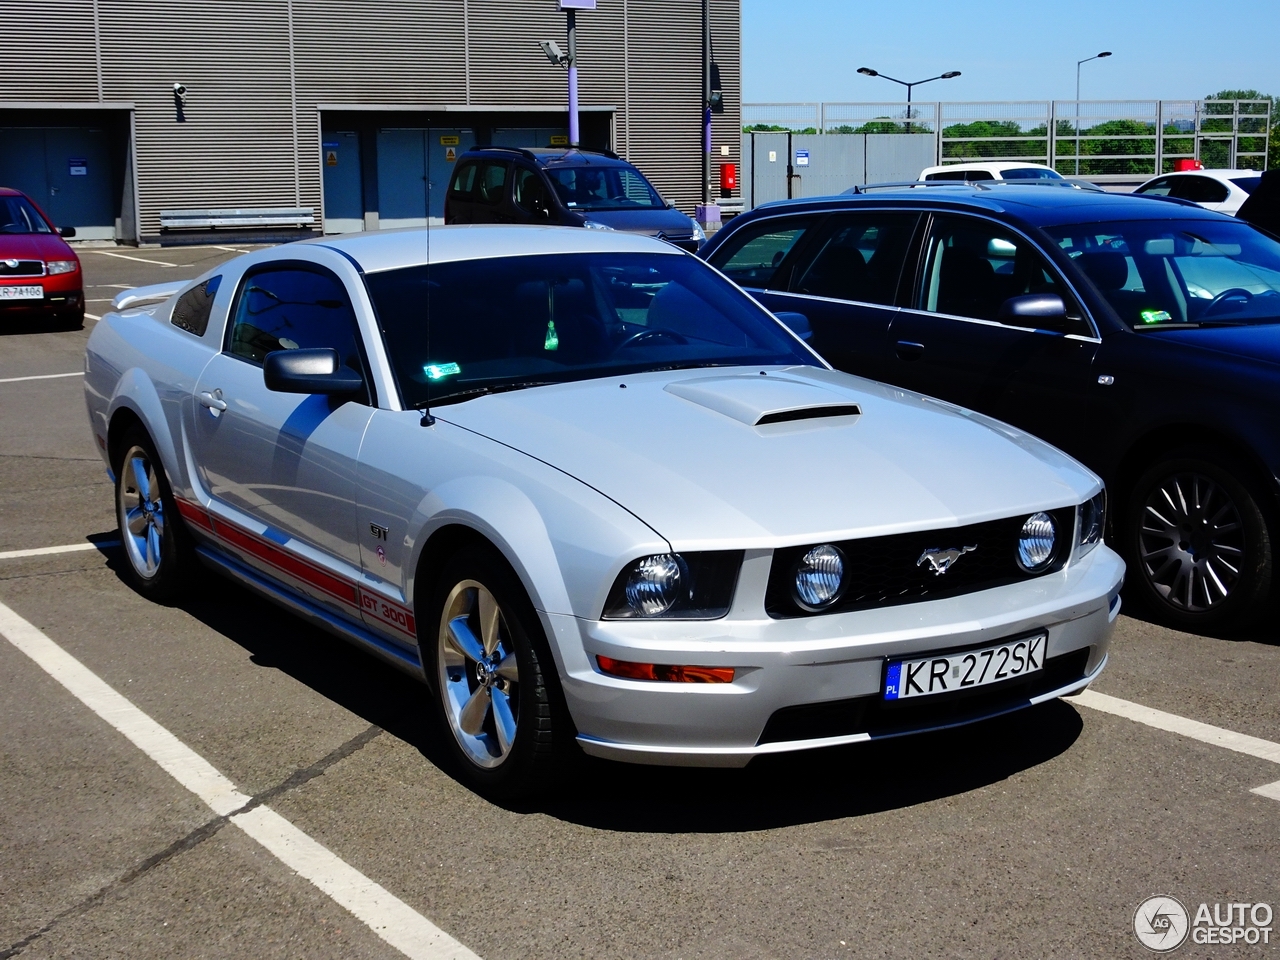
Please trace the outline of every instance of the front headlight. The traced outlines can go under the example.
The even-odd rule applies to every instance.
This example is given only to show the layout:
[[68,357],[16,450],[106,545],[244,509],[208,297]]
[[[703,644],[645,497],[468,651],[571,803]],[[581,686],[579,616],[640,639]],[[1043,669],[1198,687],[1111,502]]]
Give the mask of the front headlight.
[[1051,515],[1041,512],[1028,517],[1021,530],[1018,547],[1018,564],[1028,572],[1038,572],[1050,565],[1056,555],[1057,537],[1056,523]]
[[608,231],[613,231],[615,228],[601,222],[588,219],[584,221],[583,226],[588,229]]
[[47,275],[56,275],[74,272],[78,267],[78,262],[75,260],[57,260],[46,262],[46,271]]
[[1105,488],[1093,497],[1079,506],[1079,536],[1077,552],[1077,559],[1084,556],[1105,539],[1106,492]]
[[608,595],[603,612],[604,619],[666,618],[671,619],[716,619],[727,614],[731,605],[743,554],[741,550],[683,554],[665,553],[639,558],[625,567],[617,577]]
[[701,226],[697,221],[690,218],[691,220],[693,234],[693,239],[701,243],[707,239],[705,232]]
[[794,577],[794,598],[800,607],[809,612],[816,612],[833,604],[844,591],[845,567],[843,554],[835,545],[823,544],[809,549],[801,558],[796,567]]

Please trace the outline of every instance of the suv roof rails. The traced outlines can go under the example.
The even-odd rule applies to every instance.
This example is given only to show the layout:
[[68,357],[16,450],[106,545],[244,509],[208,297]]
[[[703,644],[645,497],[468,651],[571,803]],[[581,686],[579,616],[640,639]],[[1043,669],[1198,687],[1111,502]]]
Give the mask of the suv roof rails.
[[985,191],[996,185],[1032,185],[1074,189],[1100,193],[1107,192],[1096,185],[1066,178],[1058,179],[933,180],[925,181],[903,181],[858,185],[844,191],[844,195],[859,195],[872,190],[929,187],[967,187],[972,189]]
[[550,153],[557,153],[564,155],[574,152],[588,154],[595,154],[607,157],[611,159],[621,159],[618,154],[610,150],[602,148],[591,148],[567,146],[563,147],[543,147],[533,148],[490,145],[470,147],[466,152],[475,152],[494,151],[519,154],[527,159],[536,160]]

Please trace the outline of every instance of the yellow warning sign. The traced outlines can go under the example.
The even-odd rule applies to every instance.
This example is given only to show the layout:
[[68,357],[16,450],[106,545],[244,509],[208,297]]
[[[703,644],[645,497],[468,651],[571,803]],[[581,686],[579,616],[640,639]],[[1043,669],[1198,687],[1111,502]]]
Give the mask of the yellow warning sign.
[[550,146],[566,146],[570,143],[567,135],[552,135],[550,138]]
[[445,154],[446,161],[451,163],[456,161],[456,150],[452,147],[447,147]]
[[325,152],[325,162],[327,166],[338,166],[338,152],[335,150],[329,150]]
[[442,135],[439,139],[440,144],[443,146],[457,146],[461,143],[458,135]]

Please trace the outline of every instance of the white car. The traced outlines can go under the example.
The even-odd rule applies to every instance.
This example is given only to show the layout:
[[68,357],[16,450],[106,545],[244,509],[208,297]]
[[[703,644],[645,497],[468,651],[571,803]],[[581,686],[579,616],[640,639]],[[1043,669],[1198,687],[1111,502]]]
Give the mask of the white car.
[[1041,164],[1011,161],[981,161],[949,164],[929,167],[921,171],[919,181],[964,181],[968,182],[1002,180],[1061,180],[1065,179],[1052,168]]
[[796,335],[710,266],[664,242],[620,232],[492,225],[360,234],[274,247],[230,260],[148,309],[123,305],[162,290],[128,291],[94,329],[87,346],[85,385],[91,431],[114,478],[126,573],[140,593],[160,600],[186,588],[217,593],[201,562],[424,680],[465,777],[479,789],[512,794],[544,783],[566,743],[605,758],[652,763],[742,766],[759,754],[844,744],[977,720],[1083,689],[1104,669],[1124,565],[1102,542],[1105,498],[1099,478],[1052,447],[1004,424],[940,401],[833,371]]
[[1175,172],[1152,178],[1134,190],[1134,194],[1157,197],[1167,197],[1189,201],[1208,209],[1234,216],[1261,181],[1261,175],[1258,171],[1205,169],[1196,171]]

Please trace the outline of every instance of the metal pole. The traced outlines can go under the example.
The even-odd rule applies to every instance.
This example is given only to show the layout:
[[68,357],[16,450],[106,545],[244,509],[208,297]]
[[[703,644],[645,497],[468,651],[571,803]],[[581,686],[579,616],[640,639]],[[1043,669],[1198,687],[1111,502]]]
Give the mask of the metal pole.
[[709,182],[711,145],[711,112],[710,108],[711,90],[709,0],[702,0],[703,56],[702,110],[703,114],[702,185],[702,203],[706,206],[710,201]]
[[573,8],[567,11],[568,47],[568,83],[569,141],[571,146],[576,147],[580,145],[579,108],[578,101],[578,77],[576,63],[576,16]]
[[905,84],[907,89],[907,103],[906,126],[905,132],[910,135],[911,129],[911,116],[912,88],[915,84],[910,83]]

